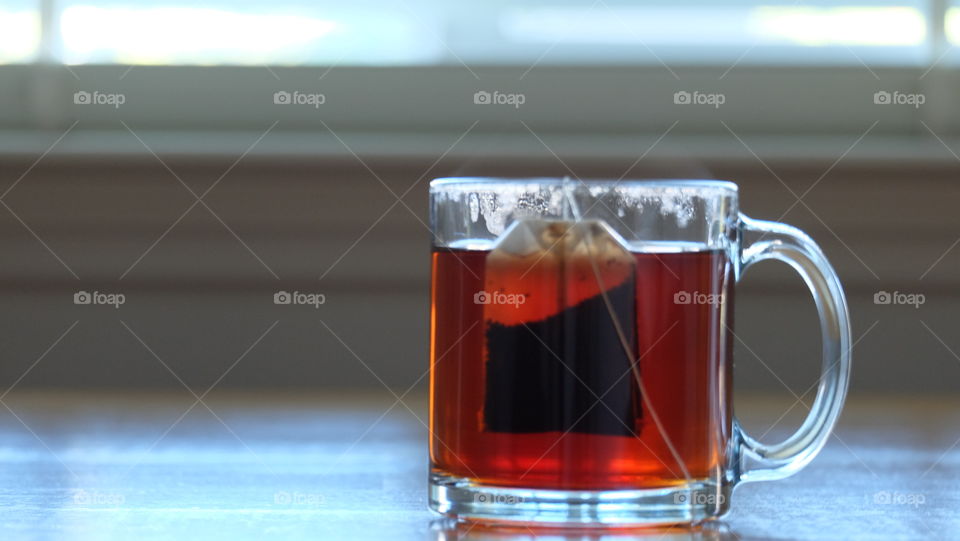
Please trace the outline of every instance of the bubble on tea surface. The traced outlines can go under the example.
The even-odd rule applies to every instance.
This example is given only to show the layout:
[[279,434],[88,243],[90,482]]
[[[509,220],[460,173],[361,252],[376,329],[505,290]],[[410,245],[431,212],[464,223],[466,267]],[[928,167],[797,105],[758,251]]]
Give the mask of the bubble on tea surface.
[[[726,212],[725,207],[712,205],[701,206],[701,203],[725,188],[708,186],[666,186],[659,184],[615,184],[586,182],[575,186],[572,191],[579,197],[583,198],[584,207],[589,208],[597,201],[603,201],[607,207],[612,206],[620,218],[626,218],[628,208],[632,214],[640,215],[652,213],[671,220],[680,228],[685,228],[692,223],[696,223],[695,218],[702,212],[704,221],[711,222],[719,219],[718,213]],[[550,179],[532,179],[527,183],[504,185],[466,185],[461,189],[469,195],[470,218],[474,223],[482,216],[488,232],[494,235],[502,235],[515,221],[536,216],[563,215],[562,209],[568,204],[568,192],[553,188],[544,182]],[[464,192],[441,193],[441,199],[453,198],[459,202]]]

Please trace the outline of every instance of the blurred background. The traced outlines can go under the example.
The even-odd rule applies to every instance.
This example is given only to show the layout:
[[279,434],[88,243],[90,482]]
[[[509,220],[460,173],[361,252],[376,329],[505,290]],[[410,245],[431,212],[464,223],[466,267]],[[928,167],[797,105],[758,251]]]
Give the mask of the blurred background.
[[[719,178],[739,183],[744,214],[797,225],[817,240],[836,267],[848,292],[856,340],[852,392],[954,392],[959,382],[960,237],[960,2],[944,0],[629,2],[611,0],[510,2],[375,0],[341,3],[288,0],[219,2],[43,0],[3,0],[0,9],[0,278],[0,387],[74,389],[315,389],[426,390],[429,278],[428,181],[445,175],[564,176],[583,178]],[[787,267],[764,263],[747,274],[737,294],[736,388],[803,395],[818,377],[820,345],[815,307],[799,278]],[[277,292],[323,294],[322,306],[274,304]]]

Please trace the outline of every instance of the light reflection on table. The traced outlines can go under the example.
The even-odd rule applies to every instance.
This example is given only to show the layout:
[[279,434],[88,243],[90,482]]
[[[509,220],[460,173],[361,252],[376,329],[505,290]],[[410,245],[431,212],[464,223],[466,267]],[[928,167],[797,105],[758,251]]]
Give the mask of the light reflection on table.
[[[733,512],[722,521],[694,529],[677,528],[648,531],[585,531],[497,528],[460,523],[436,516],[426,510],[426,428],[400,404],[386,412],[394,399],[380,395],[308,395],[215,393],[196,406],[189,394],[81,394],[14,392],[2,400],[12,411],[0,407],[0,529],[3,539],[38,538],[91,539],[262,538],[343,539],[620,539],[646,537],[657,539],[746,539],[951,538],[959,525],[960,448],[949,448],[960,435],[958,400],[889,398],[852,400],[837,435],[808,469],[786,481],[741,486],[733,495]],[[763,431],[790,405],[756,398],[742,401],[738,411],[751,412],[743,421]],[[788,415],[768,437],[779,437],[796,419]],[[424,401],[408,400],[413,411],[426,421]]]

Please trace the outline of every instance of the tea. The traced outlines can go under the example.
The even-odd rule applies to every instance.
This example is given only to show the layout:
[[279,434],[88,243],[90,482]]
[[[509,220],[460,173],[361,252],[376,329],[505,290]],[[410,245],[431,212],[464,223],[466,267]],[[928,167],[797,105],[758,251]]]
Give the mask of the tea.
[[533,230],[523,232],[528,240],[540,235],[555,239],[538,250],[508,249],[487,250],[435,249],[432,259],[431,361],[431,463],[435,471],[491,485],[551,489],[624,489],[666,487],[694,479],[715,478],[725,465],[731,429],[730,389],[730,334],[722,322],[732,322],[732,266],[724,251],[629,252],[610,241],[599,228],[563,229],[550,236],[549,224]]

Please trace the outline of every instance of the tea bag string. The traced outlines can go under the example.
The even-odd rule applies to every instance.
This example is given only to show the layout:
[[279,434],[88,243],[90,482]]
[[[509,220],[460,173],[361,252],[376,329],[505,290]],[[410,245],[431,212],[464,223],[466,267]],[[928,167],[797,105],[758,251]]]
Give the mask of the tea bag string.
[[[634,355],[618,318],[609,297],[594,255],[594,247],[593,234],[589,227],[585,227],[587,244],[590,255],[588,259],[597,282],[605,305],[609,313],[619,339],[628,359],[634,359]],[[670,452],[683,474],[686,481],[692,482],[692,478],[684,462],[670,439],[645,390],[639,370],[640,357],[635,360],[631,362],[630,368],[638,385],[645,411],[648,411]],[[564,177],[563,186],[564,198],[567,203],[564,208],[572,210],[576,223],[581,223],[583,219],[578,206],[571,192],[568,182],[568,177]]]

